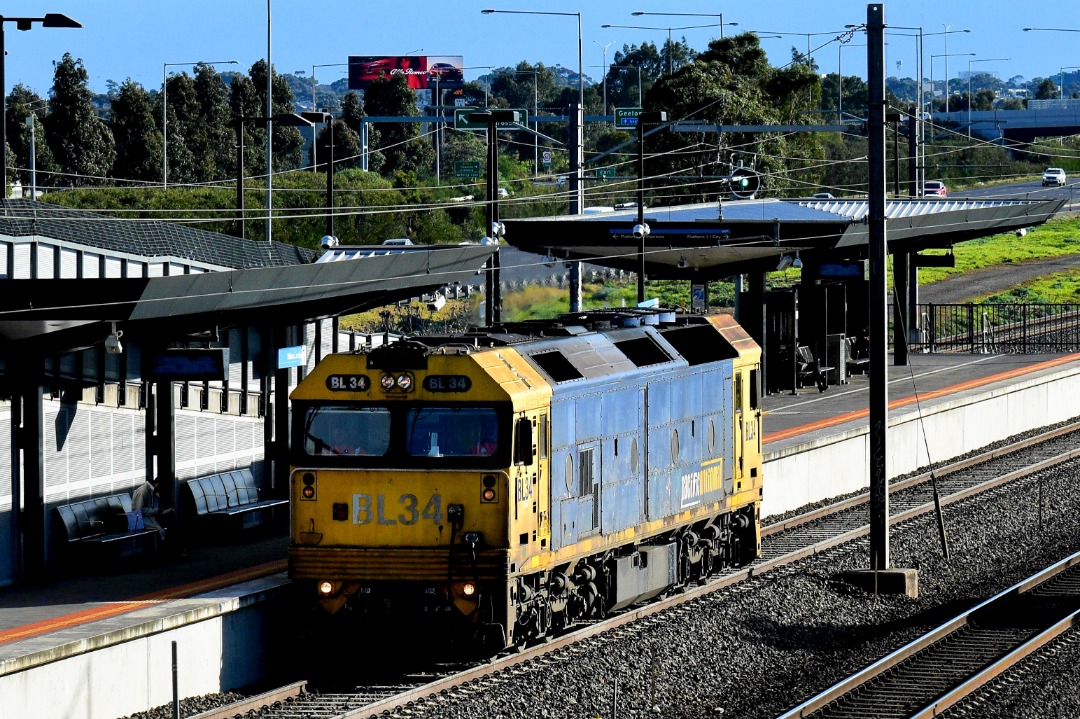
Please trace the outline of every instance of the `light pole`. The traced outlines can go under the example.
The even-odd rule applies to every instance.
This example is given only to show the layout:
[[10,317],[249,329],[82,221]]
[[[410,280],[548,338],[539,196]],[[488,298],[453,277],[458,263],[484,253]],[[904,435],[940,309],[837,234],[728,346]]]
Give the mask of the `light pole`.
[[668,75],[673,75],[673,50],[674,48],[672,34],[672,30],[683,30],[690,29],[711,28],[715,25],[702,25],[674,27],[638,26],[611,24],[604,24],[600,26],[605,29],[613,28],[666,31],[668,35],[667,53],[668,59]]
[[[480,12],[486,14],[502,13],[507,14],[545,15],[554,16],[575,17],[577,21],[578,43],[578,62],[580,118],[577,123],[576,133],[578,138],[576,155],[574,159],[574,169],[575,185],[572,189],[571,214],[580,214],[583,209],[583,166],[584,162],[583,147],[584,90],[583,77],[583,44],[582,39],[581,12],[567,12],[493,9],[485,9]],[[579,273],[581,263],[573,263]],[[579,311],[572,307],[572,311]]]
[[7,131],[6,122],[7,100],[5,76],[5,60],[6,52],[5,48],[4,23],[9,22],[16,23],[16,28],[21,31],[29,31],[34,23],[40,23],[43,28],[83,28],[80,23],[62,14],[52,13],[47,13],[42,17],[33,18],[0,16],[0,176],[2,180],[4,189],[2,199],[6,199],[8,192],[7,165]]
[[973,63],[997,61],[1010,61],[1012,58],[989,58],[985,59],[968,60],[968,129],[968,138],[971,139],[972,107],[974,100],[972,92],[972,75],[971,66]]
[[636,11],[631,13],[634,16],[678,16],[701,17],[715,17],[719,18],[719,25],[720,38],[724,39],[724,26],[738,26],[738,22],[724,22],[722,13],[713,14],[711,13],[690,13],[668,12],[654,12]]
[[606,56],[607,50],[614,41],[601,45],[599,41],[593,40],[593,42],[602,48],[603,58],[602,62],[603,62],[602,66],[605,70],[603,84],[603,112],[602,114],[606,116],[607,112],[607,95],[606,91],[607,85],[606,81],[607,73],[607,65]]
[[[935,55],[931,55],[930,71],[931,91],[931,103],[933,99],[933,91],[934,81],[933,66],[935,58],[946,58],[946,63],[949,56],[955,57],[964,56],[973,56],[977,54],[973,52],[967,53],[954,53],[950,55],[943,54]],[[947,76],[946,74],[945,88],[944,90],[946,106],[945,112],[948,112],[948,85]]]
[[168,116],[167,93],[167,85],[168,77],[167,68],[171,66],[191,66],[206,65],[212,67],[218,64],[239,64],[238,61],[232,60],[230,61],[216,61],[208,62],[204,61],[186,62],[163,63],[163,79],[162,94],[163,116],[162,130],[163,134],[163,179],[162,183],[163,189],[167,189],[167,174],[168,170],[167,149],[167,122]]

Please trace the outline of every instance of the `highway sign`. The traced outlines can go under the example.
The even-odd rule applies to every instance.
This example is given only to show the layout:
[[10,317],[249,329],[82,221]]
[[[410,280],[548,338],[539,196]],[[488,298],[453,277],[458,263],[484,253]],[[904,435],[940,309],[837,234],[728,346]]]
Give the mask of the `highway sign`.
[[545,167],[549,167],[552,162],[552,155],[550,151],[543,151],[541,158],[542,165]]
[[616,176],[616,167],[599,167],[595,169],[595,175],[597,178],[612,179]]
[[454,161],[454,176],[457,178],[479,178],[481,173],[481,163],[478,161]]
[[620,128],[637,127],[637,117],[643,112],[643,108],[614,108],[615,126]]
[[[454,111],[454,129],[459,130],[486,130],[487,124],[482,121],[472,121],[470,115],[475,112],[485,112],[480,108],[456,108]],[[500,129],[512,129],[516,127],[518,123],[512,122],[499,122],[496,126]],[[518,113],[522,120],[527,117],[527,113],[522,109],[512,110]]]

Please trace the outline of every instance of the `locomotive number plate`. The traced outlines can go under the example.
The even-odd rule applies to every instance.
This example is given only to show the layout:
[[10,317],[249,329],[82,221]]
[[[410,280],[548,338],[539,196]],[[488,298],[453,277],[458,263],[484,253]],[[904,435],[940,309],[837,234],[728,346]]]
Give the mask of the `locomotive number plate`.
[[454,375],[430,375],[424,378],[423,385],[425,390],[431,392],[466,392],[470,390],[471,386],[471,380],[468,376]]
[[341,391],[358,392],[367,391],[370,387],[371,383],[370,379],[367,375],[357,374],[336,374],[327,376],[326,383],[327,389],[331,391]]
[[382,494],[370,495],[372,494],[353,494],[353,523],[363,525],[369,524],[390,525],[414,525],[423,520],[430,520],[436,525],[441,525],[443,521],[442,499],[440,494],[433,494],[421,505],[421,498],[413,494],[403,494],[395,499]]

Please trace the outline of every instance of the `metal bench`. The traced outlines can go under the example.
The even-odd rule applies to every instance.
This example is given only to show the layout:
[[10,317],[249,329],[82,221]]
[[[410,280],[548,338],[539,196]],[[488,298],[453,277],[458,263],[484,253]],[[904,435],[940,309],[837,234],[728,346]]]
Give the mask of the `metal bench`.
[[233,529],[242,530],[273,522],[275,508],[289,504],[287,499],[259,500],[259,492],[250,469],[240,469],[189,480],[183,484],[185,488],[187,516],[193,516],[203,522],[217,523]]
[[818,388],[820,392],[824,392],[828,386],[826,373],[834,368],[830,366],[822,366],[814,356],[809,346],[798,346],[796,353],[796,369],[797,387],[805,387],[807,380]]
[[89,499],[55,507],[64,535],[68,557],[72,562],[84,559],[117,559],[139,555],[157,548],[158,540],[158,530],[140,527],[131,506],[131,497],[127,493],[105,497]]
[[847,356],[846,361],[847,369],[849,374],[857,373],[865,373],[869,371],[869,366],[870,360],[854,337],[850,337],[845,339],[847,346]]

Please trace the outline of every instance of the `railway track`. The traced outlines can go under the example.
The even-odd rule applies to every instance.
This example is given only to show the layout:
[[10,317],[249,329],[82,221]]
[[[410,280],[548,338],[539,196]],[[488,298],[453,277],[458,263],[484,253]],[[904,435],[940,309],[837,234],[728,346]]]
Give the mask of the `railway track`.
[[1080,552],[1046,569],[964,613],[778,718],[784,719],[922,719],[939,715],[1076,625],[1080,616]]
[[[763,556],[751,565],[716,576],[704,585],[696,586],[652,604],[631,609],[536,646],[477,665],[381,687],[358,687],[354,692],[329,694],[299,693],[291,700],[277,702],[277,707],[264,705],[258,716],[270,719],[288,719],[294,717],[331,717],[338,719],[384,716],[435,695],[455,691],[470,683],[474,692],[494,675],[536,660],[594,636],[632,624],[637,621],[867,535],[870,530],[866,522],[868,497],[866,493],[763,527]],[[1074,423],[934,470],[942,507],[959,502],[1080,456],[1080,423]],[[895,524],[934,511],[930,472],[891,483],[890,492],[891,515]],[[232,717],[249,710],[223,707],[223,713],[212,717]]]

